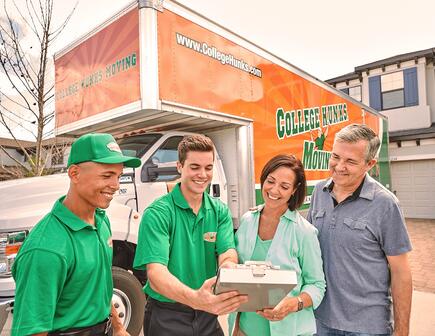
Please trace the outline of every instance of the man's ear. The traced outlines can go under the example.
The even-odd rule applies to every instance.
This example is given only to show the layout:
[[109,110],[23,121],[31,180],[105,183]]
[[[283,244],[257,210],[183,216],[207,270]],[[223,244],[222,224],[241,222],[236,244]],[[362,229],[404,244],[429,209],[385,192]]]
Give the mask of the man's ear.
[[181,175],[181,171],[182,165],[178,160],[176,164],[178,173]]
[[374,159],[370,160],[367,164],[368,168],[367,171],[368,171],[372,168],[374,167],[377,162],[377,159]]
[[71,182],[76,183],[78,180],[80,173],[80,167],[77,165],[72,164],[68,169],[68,175],[71,181]]

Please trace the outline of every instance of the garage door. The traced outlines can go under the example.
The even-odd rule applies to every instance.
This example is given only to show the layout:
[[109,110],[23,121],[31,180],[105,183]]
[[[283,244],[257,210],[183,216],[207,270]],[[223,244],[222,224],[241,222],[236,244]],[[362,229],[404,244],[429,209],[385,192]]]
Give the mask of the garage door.
[[392,189],[396,194],[400,201],[401,206],[406,218],[435,218],[435,159],[430,160],[402,161],[392,162],[391,168],[392,176]]

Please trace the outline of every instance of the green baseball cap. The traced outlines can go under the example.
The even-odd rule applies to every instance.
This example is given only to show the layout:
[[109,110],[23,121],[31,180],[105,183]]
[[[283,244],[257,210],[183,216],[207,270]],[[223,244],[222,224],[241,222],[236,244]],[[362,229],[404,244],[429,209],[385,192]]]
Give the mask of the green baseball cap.
[[90,133],[80,137],[72,144],[67,167],[72,166],[70,165],[89,161],[98,163],[111,164],[123,163],[127,167],[135,168],[140,166],[141,162],[139,158],[127,156],[124,156],[119,146],[116,142],[112,135],[101,133]]

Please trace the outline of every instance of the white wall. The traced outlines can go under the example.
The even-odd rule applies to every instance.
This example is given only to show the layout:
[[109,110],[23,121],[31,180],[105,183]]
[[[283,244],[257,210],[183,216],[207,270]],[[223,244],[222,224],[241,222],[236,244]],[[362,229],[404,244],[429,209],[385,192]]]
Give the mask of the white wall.
[[426,84],[427,104],[429,105],[431,112],[431,116],[432,122],[435,122],[435,68],[433,64],[430,64],[426,66]]
[[389,146],[389,151],[390,161],[416,160],[431,159],[435,159],[435,144],[427,143],[429,144],[423,144],[419,146],[416,146],[415,141],[413,141],[414,145],[412,146],[403,146],[399,148],[396,146],[394,149],[393,146]]
[[417,106],[407,107],[383,111],[381,111],[382,114],[388,117],[389,129],[390,132],[395,131],[415,129],[424,128],[430,127],[432,122],[431,115],[430,107],[427,105],[419,105]]

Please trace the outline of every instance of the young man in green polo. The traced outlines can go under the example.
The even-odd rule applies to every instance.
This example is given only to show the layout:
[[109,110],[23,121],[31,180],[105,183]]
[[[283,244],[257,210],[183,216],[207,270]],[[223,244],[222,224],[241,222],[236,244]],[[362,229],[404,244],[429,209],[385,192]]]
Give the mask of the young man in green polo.
[[119,188],[119,177],[122,173],[123,166],[136,167],[140,166],[140,159],[124,156],[111,134],[86,134],[73,143],[68,162],[68,175],[70,179],[70,185],[67,195],[60,198],[54,205],[51,211],[35,226],[26,239],[16,258],[12,271],[16,284],[16,293],[13,318],[12,335],[76,335],[113,335],[120,336],[128,335],[121,323],[111,302],[113,287],[111,270],[112,258],[112,250],[111,231],[109,221],[103,210],[108,207],[115,193]]
[[144,335],[149,336],[211,336],[224,335],[217,320],[217,315],[229,313],[236,310],[247,298],[235,292],[214,295],[212,289],[215,279],[217,267],[232,267],[238,260],[234,244],[232,220],[227,206],[218,200],[210,197],[206,191],[212,179],[214,158],[214,146],[209,138],[199,135],[185,136],[178,146],[179,161],[176,166],[181,175],[181,181],[171,192],[152,203],[143,214],[134,264],[135,268],[147,270],[148,280],[144,290],[148,297],[144,321]]

